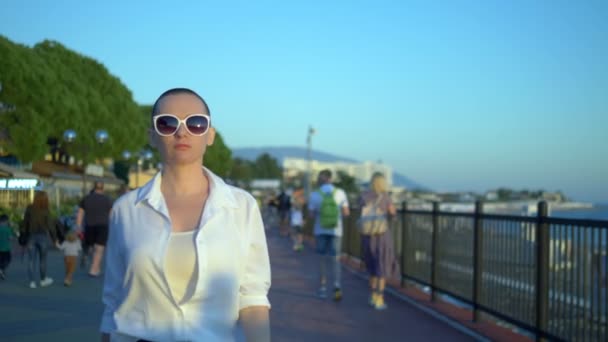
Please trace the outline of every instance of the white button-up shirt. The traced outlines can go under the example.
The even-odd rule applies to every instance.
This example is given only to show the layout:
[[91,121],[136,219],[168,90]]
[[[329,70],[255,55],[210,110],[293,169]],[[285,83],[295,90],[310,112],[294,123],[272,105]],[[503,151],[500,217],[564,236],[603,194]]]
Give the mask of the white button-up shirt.
[[259,209],[253,197],[245,191],[225,184],[223,180],[204,168],[209,180],[210,190],[195,238],[198,272],[193,297],[180,305],[172,295],[164,270],[166,250],[171,231],[171,221],[161,190],[161,178],[160,173],[144,186],[123,196],[117,200],[112,209],[106,255],[106,267],[103,300],[105,307],[101,325],[102,333],[122,334],[154,341],[232,341],[240,309],[252,306],[270,306],[267,296],[271,281],[269,260],[264,228]]

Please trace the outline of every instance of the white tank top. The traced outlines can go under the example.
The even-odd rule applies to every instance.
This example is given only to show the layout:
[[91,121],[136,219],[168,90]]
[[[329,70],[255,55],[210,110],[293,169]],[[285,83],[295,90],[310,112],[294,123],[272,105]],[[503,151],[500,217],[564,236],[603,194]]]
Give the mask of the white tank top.
[[[172,232],[169,241],[167,248],[165,262],[165,271],[168,283],[172,294],[178,304],[185,302],[193,295],[198,275],[197,254],[195,240],[195,235],[196,231],[190,231],[186,232]],[[138,338],[133,337],[115,332],[112,332],[110,342],[136,342]]]
[[194,292],[198,275],[197,254],[195,242],[195,235],[196,231],[189,231],[187,232],[172,232],[169,241],[167,248],[165,262],[165,271],[168,283],[172,294],[177,303],[180,304],[191,298]]

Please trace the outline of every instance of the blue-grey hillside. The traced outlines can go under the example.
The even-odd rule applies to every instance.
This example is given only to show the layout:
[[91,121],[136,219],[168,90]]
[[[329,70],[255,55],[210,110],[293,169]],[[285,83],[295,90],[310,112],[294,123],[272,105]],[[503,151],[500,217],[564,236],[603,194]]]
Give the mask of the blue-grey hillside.
[[[302,147],[246,147],[244,148],[232,148],[233,157],[236,157],[247,160],[255,160],[260,154],[267,153],[278,160],[280,165],[286,157],[307,159],[306,148]],[[361,162],[354,159],[336,155],[316,150],[312,150],[311,153],[312,159],[324,162],[345,162],[356,163]],[[427,189],[426,187],[412,180],[407,177],[396,172],[393,172],[393,181],[394,185],[406,187],[408,189]]]

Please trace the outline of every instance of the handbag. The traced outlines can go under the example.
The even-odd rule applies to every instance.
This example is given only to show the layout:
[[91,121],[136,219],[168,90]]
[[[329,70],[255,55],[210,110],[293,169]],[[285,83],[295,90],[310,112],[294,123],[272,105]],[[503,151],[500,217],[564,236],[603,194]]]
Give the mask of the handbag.
[[379,205],[382,197],[378,195],[378,197],[374,202],[370,203],[366,203],[362,208],[361,213],[361,217],[358,219],[357,224],[360,234],[365,235],[376,235],[385,233],[388,229],[388,220],[386,216],[386,212],[382,210]]

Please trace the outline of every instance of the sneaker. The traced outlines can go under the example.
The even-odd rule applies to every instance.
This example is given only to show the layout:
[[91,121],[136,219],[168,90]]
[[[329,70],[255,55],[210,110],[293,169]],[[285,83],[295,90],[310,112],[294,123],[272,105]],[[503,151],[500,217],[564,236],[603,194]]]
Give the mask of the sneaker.
[[339,301],[342,299],[342,292],[340,288],[338,287],[337,286],[334,290],[334,298],[333,296],[334,301],[338,302]]
[[323,286],[324,287],[320,287],[317,292],[317,296],[322,299],[328,298],[327,297],[327,291],[325,287]]
[[387,306],[385,302],[384,301],[383,297],[378,297],[376,301],[374,306],[375,310],[381,311],[387,309]]
[[33,289],[37,287],[36,283],[33,281],[32,280],[29,284],[29,287]]
[[375,307],[376,299],[376,294],[374,293],[372,293],[369,298],[368,303],[370,306]]
[[47,277],[40,281],[40,285],[41,287],[45,287],[51,285],[53,283],[53,279],[48,277]]

